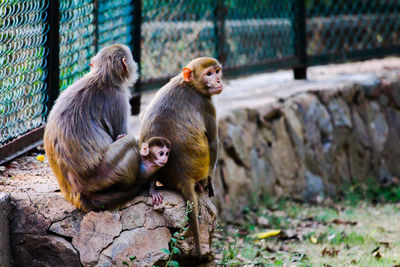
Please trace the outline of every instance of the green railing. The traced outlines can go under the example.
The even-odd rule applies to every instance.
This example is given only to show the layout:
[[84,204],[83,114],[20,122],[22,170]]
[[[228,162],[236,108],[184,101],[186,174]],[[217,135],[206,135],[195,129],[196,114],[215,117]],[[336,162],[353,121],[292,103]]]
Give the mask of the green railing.
[[46,117],[59,93],[87,72],[90,58],[102,47],[115,43],[124,43],[130,46],[140,69],[140,80],[132,90],[135,97],[131,102],[135,113],[139,112],[139,91],[160,86],[179,71],[191,59],[198,56],[214,56],[224,64],[224,74],[230,76],[282,68],[293,68],[295,78],[306,78],[306,66],[351,60],[379,57],[400,52],[400,2],[396,0],[278,0],[201,0],[55,0],[0,0],[0,164],[14,155],[27,150],[40,142]]

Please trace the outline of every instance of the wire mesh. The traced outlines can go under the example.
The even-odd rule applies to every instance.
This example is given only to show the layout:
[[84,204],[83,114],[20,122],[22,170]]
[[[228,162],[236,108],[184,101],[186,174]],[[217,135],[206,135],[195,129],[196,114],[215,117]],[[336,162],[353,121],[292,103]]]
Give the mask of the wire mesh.
[[98,43],[99,49],[106,46],[117,43],[123,43],[121,44],[131,45],[132,41],[133,15],[133,6],[131,0],[98,0]]
[[227,9],[227,13],[225,25],[226,29],[226,48],[224,49],[227,53],[225,67],[262,64],[271,61],[281,60],[295,56],[294,45],[294,34],[292,24],[294,18],[293,7],[294,0],[268,1],[264,0],[251,1],[251,5],[247,0],[226,0],[225,5]]
[[[141,77],[144,84],[174,76],[192,59],[199,56],[212,56],[222,59],[225,69],[247,68],[247,72],[252,72],[256,65],[292,67],[306,56],[310,65],[340,61],[344,59],[370,58],[400,51],[400,2],[396,0],[367,1],[363,0],[305,0],[306,12],[307,36],[300,34],[304,19],[300,11],[298,0],[201,0],[141,0],[142,12],[141,37]],[[48,72],[46,58],[50,50],[45,46],[50,25],[47,24],[48,4],[51,0],[0,0],[0,145],[43,124],[46,116],[47,86],[45,80]],[[133,29],[140,29],[135,23],[139,17],[134,17],[134,5],[139,3],[131,0],[59,0],[60,19],[59,24],[59,61],[60,79],[59,90],[63,90],[88,71],[90,59],[100,48],[115,43],[122,43],[133,46]],[[307,39],[307,55],[302,57],[301,40]]]
[[90,59],[95,53],[96,48],[95,43],[94,7],[93,1],[89,0],[74,1],[70,0],[60,0],[60,53],[59,57],[60,61],[60,90],[64,90],[71,84],[81,77],[89,70]]
[[386,49],[400,45],[399,31],[400,29],[400,2],[396,0],[371,1],[359,0],[349,1],[345,0],[331,1],[307,0],[306,4],[307,14],[307,51],[310,56],[323,55],[333,55],[340,56],[344,58],[350,53],[364,51],[362,56],[374,56],[367,50],[380,49]]
[[143,7],[142,14],[143,18],[142,31],[141,63],[142,65],[142,81],[166,77],[177,74],[181,70],[182,66],[186,64],[192,59],[199,56],[215,56],[215,38],[213,24],[214,1],[204,1],[190,0],[186,1],[174,0],[161,0],[159,1],[143,1]]
[[45,24],[47,6],[46,1],[40,0],[10,1],[4,0],[0,2],[0,120],[0,144],[17,137],[22,134],[43,124],[47,111],[45,106],[46,98],[46,88],[45,79],[47,74],[45,69],[46,65],[46,57],[48,50],[44,46],[49,25]]

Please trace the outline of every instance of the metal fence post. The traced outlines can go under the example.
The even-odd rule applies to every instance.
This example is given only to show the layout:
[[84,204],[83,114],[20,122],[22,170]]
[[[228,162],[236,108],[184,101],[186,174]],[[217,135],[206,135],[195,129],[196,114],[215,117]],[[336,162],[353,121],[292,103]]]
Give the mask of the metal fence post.
[[293,67],[294,75],[294,79],[307,79],[307,54],[306,19],[306,7],[305,0],[293,0],[293,5],[294,17],[292,25],[294,32],[294,38],[295,52],[299,60],[300,65]]
[[95,52],[97,53],[99,50],[99,22],[98,18],[99,14],[98,10],[99,8],[99,4],[98,0],[93,0],[94,9],[93,10],[94,20],[93,18],[94,30],[94,42]]
[[141,35],[142,13],[142,0],[132,0],[132,4],[134,7],[134,11],[133,28],[132,32],[133,40],[132,44],[133,48],[133,57],[135,61],[138,65],[139,78],[134,87],[134,92],[130,100],[131,108],[131,114],[136,115],[140,113],[140,109],[141,95],[140,91],[141,79],[141,40]]
[[216,45],[215,47],[216,57],[222,64],[226,62],[227,57],[226,52],[225,23],[227,13],[227,9],[225,6],[224,0],[218,0],[215,7],[214,12],[214,33],[216,37]]
[[48,0],[48,18],[47,22],[49,26],[49,30],[47,34],[47,41],[46,46],[49,51],[47,57],[47,66],[48,72],[46,80],[47,88],[48,100],[47,105],[48,111],[50,111],[55,101],[59,95],[60,82],[59,75],[60,77],[59,62],[59,55],[60,49],[59,45],[60,41],[59,39],[60,19],[60,4],[59,0]]

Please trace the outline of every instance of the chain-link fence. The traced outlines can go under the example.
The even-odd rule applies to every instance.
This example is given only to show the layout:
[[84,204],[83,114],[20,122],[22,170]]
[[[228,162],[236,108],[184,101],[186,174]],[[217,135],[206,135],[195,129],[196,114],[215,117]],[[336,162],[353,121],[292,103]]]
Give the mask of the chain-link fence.
[[[29,134],[33,129],[43,128],[47,114],[58,94],[88,71],[90,58],[102,47],[115,43],[125,43],[131,47],[135,60],[139,63],[141,80],[133,90],[159,86],[176,73],[192,59],[199,56],[214,56],[224,64],[224,74],[233,75],[280,68],[294,68],[296,78],[305,78],[307,66],[354,59],[361,59],[400,53],[400,2],[396,0],[378,0],[374,1],[360,0],[349,1],[345,0],[256,0],[252,1],[244,0],[96,0],[0,0],[0,163],[4,161],[5,155],[15,152],[11,148],[22,139],[28,140],[24,144],[33,143]],[[40,139],[41,135],[36,133],[36,138]]]

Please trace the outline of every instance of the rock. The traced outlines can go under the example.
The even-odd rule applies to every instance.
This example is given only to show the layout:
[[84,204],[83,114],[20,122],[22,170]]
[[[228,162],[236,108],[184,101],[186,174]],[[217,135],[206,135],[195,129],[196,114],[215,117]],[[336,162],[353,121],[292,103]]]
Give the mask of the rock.
[[329,102],[328,107],[330,113],[333,119],[333,122],[336,127],[346,127],[351,128],[352,126],[351,118],[350,113],[349,107],[347,105],[345,101],[339,98],[336,98]]
[[324,187],[323,180],[320,176],[315,175],[308,171],[306,171],[305,176],[306,183],[304,192],[303,193],[303,199],[309,202],[320,202],[324,197]]
[[389,128],[388,124],[384,115],[381,111],[379,105],[372,100],[368,106],[367,112],[368,128],[374,146],[374,150],[378,152],[382,151],[388,136],[389,132]]
[[11,227],[11,233],[20,233],[41,234],[45,234],[50,226],[51,220],[45,218],[37,209],[33,204],[30,199],[28,195],[24,194],[13,194],[12,196],[15,208],[12,211],[10,229]]
[[81,261],[84,266],[93,266],[97,263],[101,251],[111,244],[114,238],[120,234],[122,230],[122,225],[119,219],[119,215],[115,212],[104,211],[100,212],[90,212],[84,216],[79,233],[73,238],[72,244],[79,252]]
[[9,223],[11,211],[10,202],[10,195],[4,193],[0,193],[0,266],[7,267],[11,267],[11,260],[10,237],[10,231],[9,229],[10,225]]
[[57,221],[53,223],[52,224],[49,229],[49,231],[59,235],[72,238],[76,236],[79,232],[84,215],[84,213],[80,211],[78,211],[72,213],[61,221]]
[[151,230],[147,230],[142,228],[132,230],[124,231],[113,241],[111,245],[104,250],[101,254],[100,260],[97,266],[124,266],[123,261],[130,262],[129,257],[136,256],[138,266],[152,266],[159,261],[168,259],[168,255],[161,251],[162,248],[168,249],[168,245],[171,238],[171,234],[167,227],[162,227]]
[[[160,190],[165,199],[161,205],[153,207],[150,197],[140,195],[116,209],[107,211],[85,213],[75,209],[57,193],[33,195],[29,198],[26,194],[16,194],[12,196],[15,206],[12,216],[13,223],[12,238],[12,244],[13,258],[17,266],[122,266],[124,261],[133,265],[148,266],[165,263],[167,255],[161,252],[161,248],[168,248],[172,233],[187,225],[185,218],[185,203],[181,195],[175,192],[167,190]],[[199,201],[201,242],[203,258],[212,259],[211,244],[216,221],[216,209],[209,197],[202,193]],[[193,241],[192,234],[185,235],[186,247],[176,260],[183,262],[196,260],[193,253]],[[134,262],[130,262],[130,256],[138,257]],[[59,210],[52,206],[52,202],[59,207]],[[6,253],[6,249],[2,249],[0,253]],[[6,231],[0,228],[1,234]]]
[[81,266],[79,259],[79,255],[71,243],[60,237],[54,235],[50,235],[18,234],[13,234],[12,237],[13,252],[14,266],[68,266],[72,267]]

